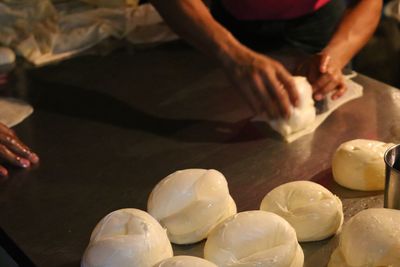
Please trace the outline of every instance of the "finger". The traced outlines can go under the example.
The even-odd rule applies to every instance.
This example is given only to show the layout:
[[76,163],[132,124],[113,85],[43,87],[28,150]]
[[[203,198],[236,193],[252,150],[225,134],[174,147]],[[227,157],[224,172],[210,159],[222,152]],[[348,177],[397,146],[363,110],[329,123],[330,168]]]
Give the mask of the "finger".
[[321,100],[330,92],[336,89],[339,85],[337,82],[333,81],[331,81],[323,88],[314,96],[315,100],[319,101],[320,100]]
[[[328,93],[336,89],[343,83],[343,77],[341,73],[340,72],[332,73],[332,75],[329,71],[329,73],[325,74],[324,80],[318,85],[318,90],[314,93],[314,97],[316,100],[320,100]],[[322,83],[325,82],[325,84]]]
[[327,73],[321,75],[312,85],[315,96],[316,95],[319,93],[322,93],[319,91],[322,91],[325,86],[330,83],[333,78],[331,74]]
[[3,178],[8,176],[8,172],[6,168],[4,168],[1,164],[0,167],[0,177],[4,177]]
[[259,76],[255,76],[253,80],[253,83],[254,89],[258,94],[261,100],[261,102],[264,108],[267,113],[269,119],[277,119],[279,116],[279,110],[275,103],[273,101],[271,96],[265,86],[264,82]]
[[9,128],[5,125],[1,123],[0,124],[0,132],[3,132],[8,134],[13,135],[15,136],[15,132]]
[[4,145],[10,150],[17,155],[21,157],[29,159],[31,163],[38,163],[39,159],[37,155],[35,153],[31,152],[29,148],[24,144],[14,135],[14,136],[1,133],[0,134],[0,144]]
[[272,75],[271,74],[265,82],[270,84],[270,88],[272,92],[273,97],[277,100],[277,105],[279,109],[281,117],[287,118],[289,117],[291,112],[290,108],[291,106],[288,94],[284,87],[284,86],[277,78]]
[[16,155],[5,146],[1,144],[0,145],[0,158],[4,160],[5,162],[21,167],[26,168],[30,166],[30,161],[24,158],[22,158]]
[[299,104],[299,94],[295,84],[292,76],[285,70],[287,69],[281,68],[277,73],[278,78],[280,82],[284,85],[284,89],[287,91],[290,101],[293,106],[298,106]]
[[337,89],[337,91],[333,94],[331,98],[333,99],[331,100],[335,100],[339,98],[344,95],[344,94],[347,90],[347,88],[345,84],[343,82]]
[[329,55],[323,54],[320,62],[320,68],[319,68],[321,73],[326,73],[328,71],[328,67],[330,63],[331,59],[331,57]]

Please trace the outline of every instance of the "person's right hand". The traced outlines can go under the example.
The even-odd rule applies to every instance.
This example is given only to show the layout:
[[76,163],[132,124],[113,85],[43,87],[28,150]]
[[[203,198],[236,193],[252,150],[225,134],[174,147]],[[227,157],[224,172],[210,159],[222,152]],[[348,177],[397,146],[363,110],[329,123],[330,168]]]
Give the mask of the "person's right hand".
[[291,106],[297,106],[299,97],[292,77],[282,64],[264,55],[252,51],[248,49],[241,49],[243,50],[230,57],[223,64],[229,78],[233,84],[242,94],[255,112],[258,113],[265,111],[270,119],[275,119],[279,117],[286,118],[290,116]]
[[331,56],[325,54],[319,53],[321,54],[312,55],[299,64],[296,71],[297,75],[305,76],[312,86],[313,90],[313,95],[315,100],[319,101],[326,97],[328,93],[332,92],[331,98],[334,100],[342,96],[347,90],[344,77],[339,62],[333,60]]
[[[37,164],[39,161],[39,157],[28,148],[16,135],[13,130],[9,129],[8,127],[1,123],[0,124],[0,159],[1,163],[5,163],[14,165],[18,167],[27,168],[33,164]],[[0,177],[8,177],[8,171],[4,166],[0,164]]]

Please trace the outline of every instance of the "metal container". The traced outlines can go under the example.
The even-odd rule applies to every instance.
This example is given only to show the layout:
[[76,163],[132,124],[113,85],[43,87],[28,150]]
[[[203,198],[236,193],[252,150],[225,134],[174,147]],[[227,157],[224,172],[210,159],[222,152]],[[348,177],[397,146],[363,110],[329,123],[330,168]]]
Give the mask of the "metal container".
[[384,208],[399,209],[400,211],[400,145],[397,145],[390,148],[385,152],[384,159],[386,165],[385,178],[386,179],[385,184]]

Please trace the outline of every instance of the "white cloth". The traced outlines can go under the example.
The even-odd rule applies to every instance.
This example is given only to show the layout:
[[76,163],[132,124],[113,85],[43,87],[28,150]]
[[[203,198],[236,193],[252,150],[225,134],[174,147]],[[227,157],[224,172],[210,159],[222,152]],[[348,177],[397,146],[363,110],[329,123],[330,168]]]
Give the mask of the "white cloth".
[[162,19],[152,5],[148,4],[138,6],[137,0],[116,0],[112,1],[94,0],[85,1],[95,5],[90,5],[77,0],[65,1],[35,0],[9,0],[0,3],[0,45],[12,48],[18,55],[22,56],[35,65],[41,65],[71,57],[89,48],[110,37],[121,39],[125,38],[132,43],[137,44],[160,42],[172,40],[178,38],[164,23]]
[[25,102],[17,99],[11,98],[0,98],[0,122],[4,124],[9,127],[12,127],[18,124],[28,117],[28,116],[32,114],[34,108]]

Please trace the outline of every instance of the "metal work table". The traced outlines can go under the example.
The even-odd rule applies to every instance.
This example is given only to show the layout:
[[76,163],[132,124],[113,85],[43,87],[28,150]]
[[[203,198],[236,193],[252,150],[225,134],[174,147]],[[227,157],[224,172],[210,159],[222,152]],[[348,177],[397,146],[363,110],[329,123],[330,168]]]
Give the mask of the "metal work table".
[[[383,141],[400,142],[400,92],[384,84],[360,75],[354,80],[364,86],[364,96],[345,105],[331,115],[316,132],[289,144],[284,143],[271,129],[250,123],[251,113],[241,98],[231,87],[220,68],[201,54],[182,44],[170,44],[150,49],[135,51],[120,49],[106,56],[85,55],[59,64],[38,69],[29,69],[19,75],[16,94],[32,103],[35,108],[34,114],[15,129],[21,138],[41,156],[41,164],[30,171],[12,169],[10,179],[0,182],[0,239],[5,247],[21,257],[19,249],[38,267],[67,267],[78,266],[94,225],[108,213],[117,209],[129,207],[145,209],[148,195],[158,181],[175,170],[189,168],[214,168],[222,172],[228,180],[231,193],[240,211],[258,209],[264,195],[279,184],[295,180],[313,180],[325,186],[343,199],[346,218],[363,208],[382,205],[382,192],[357,192],[344,189],[333,182],[330,168],[333,152],[344,141],[359,138],[379,139]],[[326,264],[338,238],[333,238],[324,241],[302,244],[306,257],[305,267],[322,267]],[[175,246],[175,254],[202,255],[202,243],[189,246]],[[28,259],[20,258],[26,267],[30,264]]]

